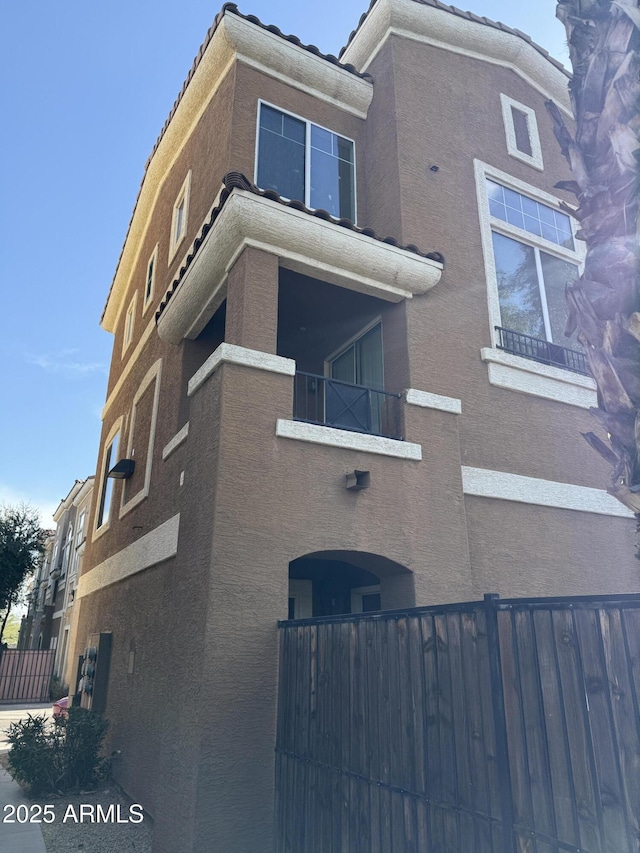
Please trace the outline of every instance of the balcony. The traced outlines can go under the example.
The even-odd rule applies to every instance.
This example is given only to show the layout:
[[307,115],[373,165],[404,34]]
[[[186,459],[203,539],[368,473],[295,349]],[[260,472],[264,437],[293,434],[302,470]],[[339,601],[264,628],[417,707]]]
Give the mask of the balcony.
[[591,376],[584,353],[561,346],[542,339],[536,338],[497,326],[494,328],[498,334],[498,341],[497,348],[505,352],[587,376]]
[[372,435],[402,440],[401,423],[401,395],[340,381],[312,373],[296,372],[294,382],[294,397],[293,416],[294,420]]

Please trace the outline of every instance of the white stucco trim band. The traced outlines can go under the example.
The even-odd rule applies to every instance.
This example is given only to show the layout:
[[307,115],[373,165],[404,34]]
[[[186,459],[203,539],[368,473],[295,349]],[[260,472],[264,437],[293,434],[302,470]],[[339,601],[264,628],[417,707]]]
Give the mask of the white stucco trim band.
[[177,554],[180,515],[179,513],[96,566],[80,578],[76,594],[76,599],[85,597],[105,587],[123,580],[148,568],[172,557]]
[[462,466],[463,494],[495,499],[625,518],[634,518],[633,513],[625,507],[616,499],[603,490],[486,469]]
[[414,389],[407,389],[405,393],[405,399],[407,404],[425,408],[434,409],[455,414],[461,414],[462,410],[462,404],[460,399],[448,397]]
[[590,377],[552,366],[546,365],[493,348],[481,348],[481,357],[488,365],[488,374],[490,384],[510,390],[548,399],[586,409],[597,406],[597,397],[595,381]]
[[162,459],[165,460],[187,439],[189,430],[189,422],[187,422],[174,436],[166,445],[163,449],[162,454]]
[[282,419],[278,419],[276,423],[276,436],[316,444],[366,452],[403,459],[417,461],[422,461],[422,450],[421,445],[383,437],[364,434],[318,425]]
[[225,297],[228,273],[245,247],[251,246],[277,256],[280,266],[345,288],[393,302],[428,292],[439,281],[443,267],[441,263],[409,251],[250,192],[236,188],[227,199],[176,290],[172,295],[158,320],[158,334],[167,342],[178,344],[183,338],[196,339]]
[[295,360],[226,343],[222,343],[197,371],[188,383],[188,396],[192,396],[222,364],[229,363],[253,368],[280,374],[294,376],[296,368]]
[[351,63],[361,71],[365,71],[390,36],[394,35],[431,45],[485,62],[509,68],[547,98],[552,98],[567,115],[572,116],[567,87],[568,76],[547,59],[532,45],[519,36],[479,22],[470,20],[430,5],[417,3],[412,0],[379,0],[369,11],[365,20],[341,57],[341,61]]

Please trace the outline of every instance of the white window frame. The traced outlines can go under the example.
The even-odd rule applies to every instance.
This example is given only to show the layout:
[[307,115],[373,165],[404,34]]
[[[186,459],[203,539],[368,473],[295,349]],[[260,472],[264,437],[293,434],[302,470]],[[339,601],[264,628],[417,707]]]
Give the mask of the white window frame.
[[133,295],[130,301],[125,314],[123,335],[122,356],[124,356],[126,352],[131,345],[134,337],[135,319],[135,315],[137,300],[137,290]]
[[499,342],[495,327],[501,325],[501,317],[497,279],[493,250],[492,231],[497,232],[576,264],[581,273],[584,266],[585,246],[575,238],[576,223],[570,219],[576,250],[571,250],[491,216],[485,179],[492,180],[564,213],[557,198],[506,173],[482,161],[474,160],[474,166],[482,245],[483,249],[490,331],[491,347],[482,348],[481,357],[488,365],[490,383],[501,387],[585,408],[596,406],[595,382],[589,377],[580,375],[561,368],[542,364],[515,354],[506,353],[496,347]]
[[105,469],[105,458],[106,452],[116,435],[119,434],[119,453],[121,454],[121,443],[123,438],[124,424],[124,416],[120,416],[113,424],[105,439],[100,456],[100,479],[99,479],[93,526],[92,541],[94,541],[102,535],[110,528],[114,503],[113,494],[109,506],[109,510],[99,527],[98,524],[101,504],[108,472]]
[[142,488],[125,503],[125,490],[123,486],[119,514],[120,519],[148,496],[150,488],[151,474],[159,402],[162,359],[158,359],[151,367],[143,379],[133,399],[130,422],[126,458],[133,459],[135,455],[135,431],[137,407],[138,403],[153,381],[155,384],[146,461],[145,478]]
[[[159,244],[157,243],[147,262],[145,279],[144,284],[143,309],[143,316],[154,301],[155,289],[155,285],[157,273]],[[151,279],[151,284],[149,289],[149,267],[153,264]]]
[[[539,170],[544,169],[540,139],[535,110],[501,93],[500,98],[508,152],[510,156],[520,160]],[[524,114],[527,120],[528,133],[532,154],[528,155],[517,147],[516,134],[513,118],[512,108]]]
[[353,147],[353,204],[354,214],[353,221],[355,225],[358,220],[357,197],[357,180],[356,145],[355,140],[339,132],[285,109],[278,105],[259,98],[257,107],[255,157],[254,162],[254,183],[258,186],[258,170],[260,135],[260,112],[262,105],[269,107],[304,123],[305,128],[305,199],[302,200],[306,207],[313,209],[310,204],[311,172],[310,166],[311,160],[311,127],[314,126],[340,137],[352,143]]
[[[187,233],[191,182],[192,171],[189,170],[174,202],[172,215],[170,241],[168,264],[172,262],[176,254],[179,247],[185,238]],[[182,204],[183,208],[182,227],[178,233],[177,230],[178,210]]]

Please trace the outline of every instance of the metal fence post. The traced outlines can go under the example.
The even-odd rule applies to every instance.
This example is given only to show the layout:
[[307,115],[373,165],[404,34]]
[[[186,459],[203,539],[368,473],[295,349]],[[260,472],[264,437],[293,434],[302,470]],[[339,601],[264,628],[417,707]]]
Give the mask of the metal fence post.
[[487,632],[492,701],[495,732],[497,770],[498,770],[502,817],[502,844],[501,853],[515,853],[513,825],[514,821],[514,810],[508,748],[508,744],[500,650],[497,611],[498,593],[484,595]]

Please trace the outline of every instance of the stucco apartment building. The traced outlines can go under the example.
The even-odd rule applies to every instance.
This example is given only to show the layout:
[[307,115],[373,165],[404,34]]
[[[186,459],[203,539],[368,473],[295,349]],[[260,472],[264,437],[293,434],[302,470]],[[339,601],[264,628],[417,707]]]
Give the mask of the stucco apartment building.
[[155,851],[267,851],[271,849],[279,619],[477,599],[490,590],[505,596],[566,595],[637,591],[638,565],[633,555],[634,520],[603,488],[608,473],[579,433],[598,429],[588,411],[597,398],[578,343],[564,337],[564,287],[581,265],[582,249],[555,183],[569,178],[544,105],[550,97],[569,119],[566,72],[523,34],[432,0],[377,0],[364,16],[339,61],[226,4],[208,33],[149,160],[101,322],[115,342],[79,592],[76,658],[99,632],[111,635],[106,707],[117,780],[155,818]]

